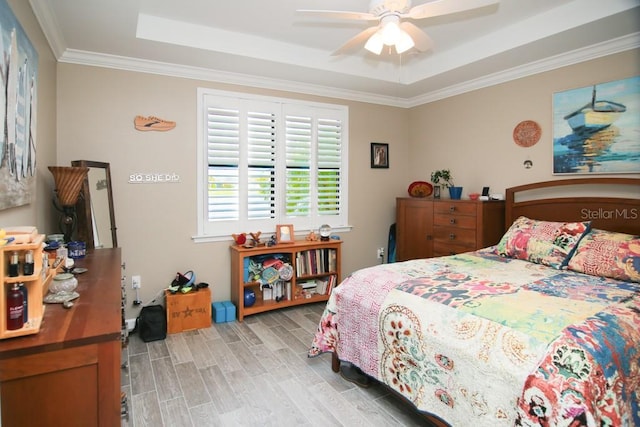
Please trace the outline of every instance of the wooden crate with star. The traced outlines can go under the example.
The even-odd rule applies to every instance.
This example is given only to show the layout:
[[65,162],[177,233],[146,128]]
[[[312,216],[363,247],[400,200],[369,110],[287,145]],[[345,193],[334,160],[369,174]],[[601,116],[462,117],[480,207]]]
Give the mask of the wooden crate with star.
[[167,332],[171,334],[186,331],[210,327],[211,325],[211,292],[209,288],[196,290],[184,294],[180,292],[173,294],[169,291],[165,291],[166,297],[167,324]]

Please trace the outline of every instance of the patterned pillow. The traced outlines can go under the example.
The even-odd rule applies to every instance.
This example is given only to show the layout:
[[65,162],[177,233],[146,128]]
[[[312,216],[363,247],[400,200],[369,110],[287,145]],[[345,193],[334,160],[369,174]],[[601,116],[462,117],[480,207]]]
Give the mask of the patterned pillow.
[[605,231],[594,229],[581,240],[574,254],[568,263],[568,269],[596,276],[606,277],[626,281],[640,282],[640,236]]
[[496,253],[502,256],[525,260],[535,263],[549,266],[558,269],[564,268],[579,240],[590,229],[590,222],[553,222],[536,220],[521,216],[513,223],[496,247]]

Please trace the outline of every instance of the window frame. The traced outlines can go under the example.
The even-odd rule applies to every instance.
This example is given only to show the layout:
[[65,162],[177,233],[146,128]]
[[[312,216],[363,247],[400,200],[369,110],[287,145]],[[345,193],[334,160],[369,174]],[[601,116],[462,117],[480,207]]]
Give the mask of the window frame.
[[[348,178],[349,116],[348,105],[321,103],[281,97],[273,97],[241,92],[226,91],[207,88],[198,88],[197,97],[197,233],[192,239],[197,242],[218,241],[231,240],[231,233],[252,232],[262,231],[262,238],[274,235],[278,224],[293,224],[296,233],[304,233],[317,229],[323,224],[329,224],[333,231],[347,231],[351,229],[348,220]],[[286,117],[290,112],[307,114],[311,111],[321,111],[340,121],[340,190],[339,194],[340,210],[339,215],[318,215],[315,204],[311,211],[311,216],[299,218],[287,216],[285,210],[274,219],[254,221],[243,219],[212,225],[208,218],[208,153],[207,128],[209,97],[217,97],[230,98],[236,102],[246,102],[258,104],[262,102],[281,104],[277,119],[277,128],[282,129],[285,125]],[[315,175],[311,182],[316,185],[310,192],[309,196],[316,196],[318,164],[316,154],[318,145],[317,131],[318,121],[328,117],[314,117],[314,137],[312,143],[312,168]],[[278,178],[276,185],[276,203],[283,208],[285,184]],[[285,151],[281,146],[277,150],[276,161],[285,164],[282,155]],[[287,169],[283,166],[276,166],[276,174],[285,174]],[[285,144],[286,133],[281,131],[276,138]],[[241,183],[240,191],[241,197],[246,196],[247,188],[243,188]],[[240,144],[246,144],[244,137]]]

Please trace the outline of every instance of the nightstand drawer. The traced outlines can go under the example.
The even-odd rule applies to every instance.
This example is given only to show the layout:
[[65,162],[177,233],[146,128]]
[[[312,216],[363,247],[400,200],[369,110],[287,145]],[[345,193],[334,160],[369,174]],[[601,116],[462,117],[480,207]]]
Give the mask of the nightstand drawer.
[[434,229],[434,244],[441,243],[449,245],[463,245],[474,249],[476,241],[476,229],[467,229],[451,227],[442,227],[436,226]]
[[477,206],[477,202],[468,202],[452,201],[448,202],[444,201],[445,202],[438,202],[434,204],[434,211],[435,217],[442,215],[463,215],[476,216]]
[[476,219],[475,215],[471,216],[467,216],[452,214],[442,214],[434,217],[434,225],[439,226],[453,228],[474,229],[475,231],[476,225]]

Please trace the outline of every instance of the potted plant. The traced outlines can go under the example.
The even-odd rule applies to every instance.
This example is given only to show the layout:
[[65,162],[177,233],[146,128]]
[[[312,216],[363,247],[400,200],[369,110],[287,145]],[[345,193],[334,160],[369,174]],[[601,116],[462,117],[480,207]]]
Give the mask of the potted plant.
[[453,180],[451,173],[449,169],[444,169],[432,172],[431,177],[431,182],[435,185],[434,190],[434,198],[440,198],[440,186],[444,187],[449,189],[450,199],[461,199],[462,187],[458,187],[454,185]]
[[453,186],[453,180],[449,169],[444,169],[442,170],[437,170],[431,173],[431,181],[434,185],[441,186],[445,188]]

